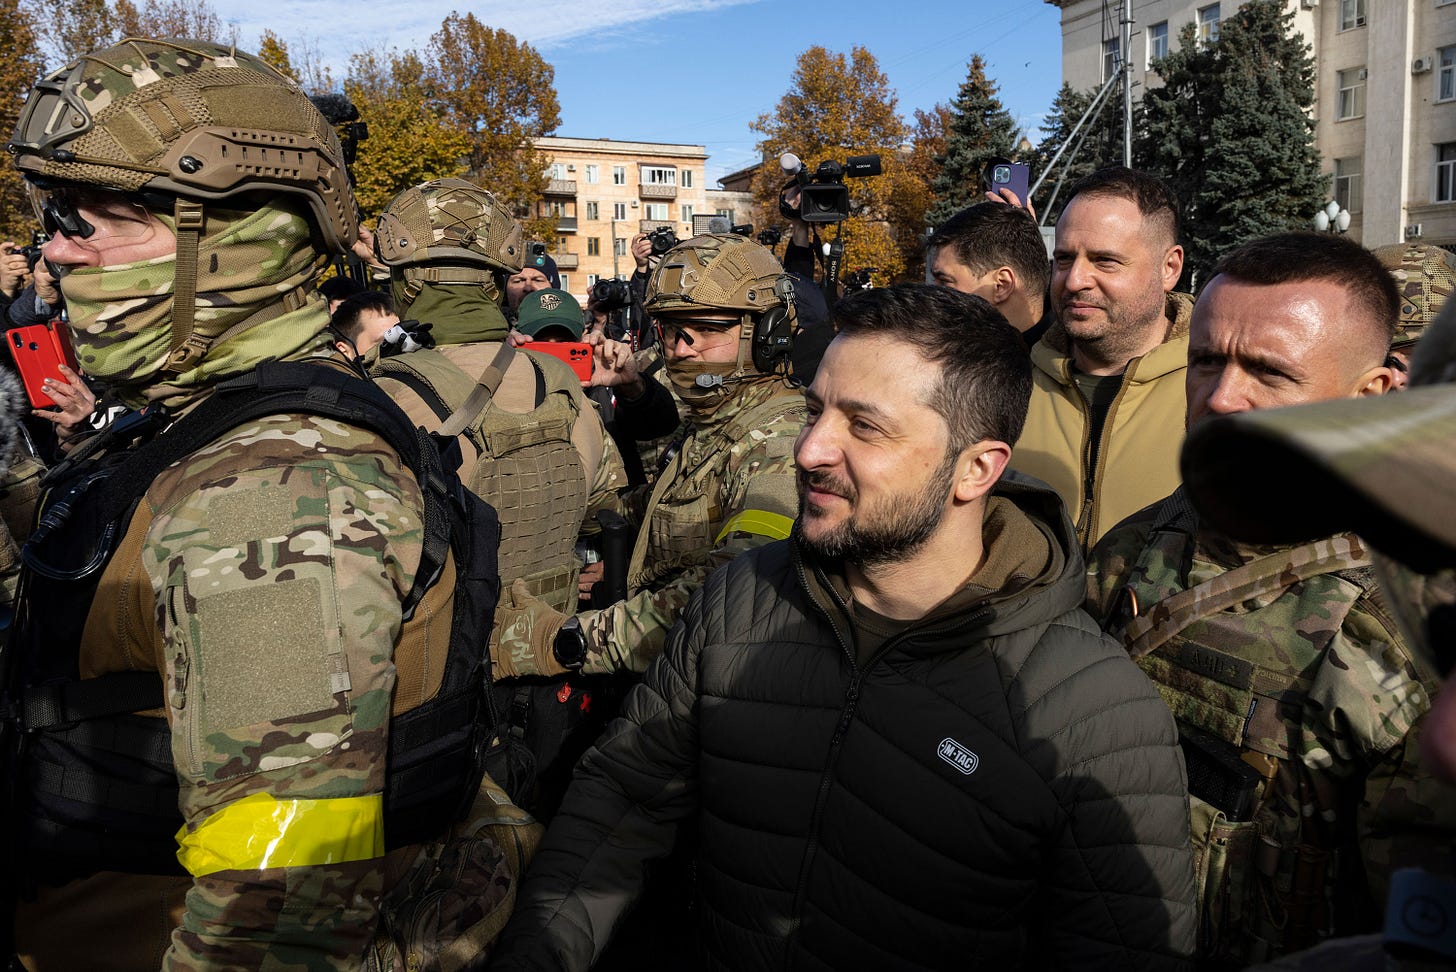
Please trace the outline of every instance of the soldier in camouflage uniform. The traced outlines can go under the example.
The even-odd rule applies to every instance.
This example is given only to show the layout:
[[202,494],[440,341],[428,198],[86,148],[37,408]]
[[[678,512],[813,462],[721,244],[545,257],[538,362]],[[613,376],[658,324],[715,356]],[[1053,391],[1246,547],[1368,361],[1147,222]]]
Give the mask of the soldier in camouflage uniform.
[[1436,246],[1412,242],[1378,247],[1372,252],[1392,274],[1401,298],[1400,317],[1396,333],[1391,344],[1391,361],[1397,389],[1405,386],[1412,352],[1418,340],[1435,319],[1456,287],[1456,254]]
[[[62,629],[47,646],[79,659],[81,682],[121,672],[166,700],[161,709],[121,719],[166,716],[156,753],[131,754],[128,734],[115,737],[115,754],[175,767],[175,777],[151,784],[176,794],[182,821],[175,851],[126,871],[83,858],[64,864],[18,849],[26,866],[6,873],[5,900],[20,892],[14,923],[17,951],[27,969],[199,968],[349,969],[393,963],[390,943],[372,946],[388,897],[447,847],[402,847],[385,857],[383,795],[391,718],[430,692],[431,665],[396,665],[406,641],[440,647],[447,641],[453,588],[437,583],[410,620],[401,608],[426,544],[421,488],[393,448],[374,432],[314,415],[280,414],[246,422],[166,470],[148,486],[94,591],[71,611],[30,617],[24,587],[12,650]],[[51,236],[44,255],[60,268],[80,363],[159,424],[185,417],[225,379],[250,373],[266,360],[318,361],[320,374],[330,369],[326,306],[313,284],[333,252],[346,252],[358,231],[337,135],[294,83],[258,59],[209,42],[129,39],[69,65],[34,87],[11,146]],[[514,889],[511,854],[483,833],[457,871],[475,888],[468,906],[446,902],[438,930],[508,912]],[[73,461],[100,465],[127,441],[115,434]],[[502,795],[491,788],[478,810],[486,820],[512,818]],[[125,784],[70,795],[84,802],[126,799]],[[36,818],[37,799],[21,793],[12,827]],[[177,808],[154,804],[147,812],[166,824]]]
[[640,529],[628,574],[629,598],[609,607],[568,618],[515,586],[509,603],[504,595],[497,615],[502,652],[496,666],[508,664],[518,673],[551,673],[578,664],[583,672],[642,671],[662,651],[667,633],[692,594],[712,570],[748,549],[788,536],[798,507],[792,449],[806,414],[802,394],[785,378],[794,319],[791,280],[768,249],[736,235],[703,235],[680,244],[665,255],[650,279],[645,306],[658,323],[668,378],[691,414],[679,432],[676,450],[651,491],[634,495]]
[[[1397,615],[1408,643],[1428,670],[1445,680],[1421,726],[1423,761],[1450,786],[1456,786],[1456,697],[1449,685],[1456,653],[1456,383],[1456,305],[1450,305],[1432,325],[1411,359],[1411,389],[1406,394],[1249,413],[1205,424],[1189,436],[1182,465],[1189,496],[1203,515],[1233,535],[1251,542],[1298,542],[1337,530],[1351,530],[1372,542],[1383,597]],[[1456,882],[1449,870],[1452,847],[1412,868],[1393,874],[1383,933],[1335,940],[1259,968],[1311,972],[1435,972],[1456,966],[1456,928],[1450,920]],[[1228,472],[1252,451],[1262,457],[1266,475],[1310,486],[1269,495]]]
[[[1347,533],[1299,545],[1255,545],[1234,540],[1202,524],[1181,490],[1123,522],[1100,541],[1090,558],[1088,610],[1124,642],[1179,719],[1190,780],[1192,830],[1200,904],[1199,954],[1210,968],[1237,968],[1307,946],[1329,935],[1373,927],[1391,868],[1445,850],[1456,822],[1456,801],[1417,765],[1416,734],[1435,681],[1411,654],[1380,591],[1363,541]],[[1388,388],[1391,374],[1383,364],[1398,304],[1390,277],[1370,254],[1349,241],[1312,234],[1289,234],[1250,243],[1226,257],[1193,310],[1188,375],[1189,427],[1216,416],[1302,402],[1380,394]],[[1237,471],[1270,491],[1302,492],[1308,485],[1265,480],[1256,457],[1246,457]]]

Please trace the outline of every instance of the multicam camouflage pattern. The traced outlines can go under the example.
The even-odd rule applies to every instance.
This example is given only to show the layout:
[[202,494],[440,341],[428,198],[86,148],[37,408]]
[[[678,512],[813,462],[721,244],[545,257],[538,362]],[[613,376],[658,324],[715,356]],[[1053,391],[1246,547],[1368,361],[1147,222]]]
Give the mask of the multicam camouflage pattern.
[[[263,359],[287,359],[325,347],[326,308],[322,296],[304,286],[322,269],[324,259],[311,248],[309,221],[289,207],[271,202],[252,212],[213,214],[224,218],[210,220],[199,250],[193,334],[212,343],[195,367],[159,382],[172,348],[173,284],[178,261],[175,255],[104,268],[78,268],[66,273],[63,282],[73,339],[80,364],[89,375],[104,381],[136,408],[156,400],[175,408],[221,379],[248,371]],[[280,294],[300,293],[296,304],[280,304]],[[256,315],[263,318],[234,334],[229,331]],[[259,315],[272,307],[281,311],[275,316]]]
[[392,198],[381,215],[375,230],[376,251],[383,262],[392,268],[434,261],[451,261],[509,273],[520,271],[525,253],[522,227],[492,193],[463,179],[448,178],[410,187]]
[[[1374,571],[1366,566],[1300,580],[1195,622],[1168,643],[1138,660],[1179,720],[1216,736],[1262,775],[1256,810],[1249,821],[1230,821],[1201,800],[1192,799],[1192,822],[1200,895],[1200,955],[1216,967],[1238,967],[1308,946],[1329,933],[1379,921],[1367,902],[1383,900],[1389,872],[1448,846],[1456,819],[1456,795],[1417,766],[1416,724],[1427,709],[1434,682],[1410,654],[1375,584]],[[1090,558],[1088,610],[1118,636],[1133,613],[1146,614],[1172,593],[1196,587],[1277,549],[1242,545],[1188,522],[1172,527],[1161,503],[1122,523],[1099,542]]]
[[664,254],[649,280],[644,308],[651,314],[684,312],[708,309],[731,309],[755,314],[783,305],[784,299],[774,286],[784,274],[782,266],[771,251],[754,241],[735,234],[704,234],[680,243]]
[[1372,252],[1394,277],[1401,298],[1401,307],[1397,331],[1392,341],[1392,349],[1405,349],[1414,344],[1434,321],[1447,300],[1456,289],[1456,254],[1442,248],[1425,244],[1409,242],[1379,247]]
[[129,38],[68,64],[32,90],[10,146],[18,167],[28,175],[130,191],[146,188],[201,199],[214,199],[263,188],[305,198],[324,237],[334,251],[344,252],[357,238],[357,217],[338,135],[293,81],[256,57],[210,42]]
[[634,502],[641,503],[640,530],[628,580],[631,595],[625,602],[580,616],[588,638],[588,657],[583,672],[641,671],[662,652],[667,633],[692,594],[712,570],[741,553],[784,535],[736,529],[720,537],[725,525],[743,512],[763,512],[787,524],[798,514],[793,448],[806,416],[802,393],[781,381],[768,379],[741,386],[728,404],[714,412],[710,419],[694,419],[685,426],[686,439],[649,496],[639,489]]

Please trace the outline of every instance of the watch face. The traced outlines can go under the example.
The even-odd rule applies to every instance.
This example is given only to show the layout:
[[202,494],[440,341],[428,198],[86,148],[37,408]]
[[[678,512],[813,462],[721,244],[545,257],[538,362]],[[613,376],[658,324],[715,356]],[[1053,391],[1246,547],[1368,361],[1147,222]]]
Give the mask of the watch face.
[[573,616],[564,622],[554,641],[553,652],[557,662],[564,668],[575,670],[583,665],[586,655],[586,639],[578,618]]

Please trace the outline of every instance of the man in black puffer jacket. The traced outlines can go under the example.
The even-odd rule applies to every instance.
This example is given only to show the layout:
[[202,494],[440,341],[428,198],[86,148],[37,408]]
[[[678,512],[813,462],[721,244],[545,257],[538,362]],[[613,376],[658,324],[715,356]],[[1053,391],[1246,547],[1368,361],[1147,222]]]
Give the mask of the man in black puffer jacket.
[[999,482],[1026,412],[1031,374],[1018,335],[985,301],[940,288],[905,286],[853,294],[835,308],[838,331],[807,394],[810,419],[796,445],[802,509],[792,538],[745,554],[708,579],[619,719],[588,754],[527,878],[494,968],[588,968],[640,890],[646,861],[668,853],[681,822],[697,824],[697,914],[705,969],[1158,969],[1182,967],[1192,950],[1195,923],[1184,773],[1171,717],[1148,681],[1079,608],[1084,588],[1082,557],[1059,499],[1036,481]]

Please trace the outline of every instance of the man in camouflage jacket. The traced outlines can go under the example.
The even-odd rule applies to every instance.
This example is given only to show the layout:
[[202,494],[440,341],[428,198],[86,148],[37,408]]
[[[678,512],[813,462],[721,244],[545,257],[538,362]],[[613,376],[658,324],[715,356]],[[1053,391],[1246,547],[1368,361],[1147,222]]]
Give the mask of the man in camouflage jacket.
[[[313,415],[281,414],[248,421],[166,469],[145,491],[91,598],[68,610],[30,617],[23,586],[17,637],[79,658],[80,679],[134,671],[163,690],[164,742],[145,758],[176,770],[150,785],[175,792],[177,808],[155,805],[147,813],[163,821],[181,809],[176,851],[124,871],[75,854],[68,863],[10,847],[29,866],[6,872],[6,899],[16,895],[15,948],[27,969],[360,969],[378,927],[382,900],[421,851],[408,845],[386,859],[383,806],[392,704],[421,689],[420,676],[394,664],[407,627],[401,602],[413,586],[425,539],[421,489],[394,449],[373,431]],[[205,42],[130,39],[76,61],[34,88],[11,146],[50,233],[45,257],[60,269],[80,364],[135,408],[184,418],[224,380],[252,372],[264,361],[323,361],[330,353],[324,300],[312,286],[331,252],[345,252],[358,234],[338,137],[293,82],[252,56]],[[481,876],[474,913],[487,913],[514,891],[503,853],[489,844],[461,871]],[[414,637],[443,647],[448,633],[450,584],[440,584],[413,616]],[[38,798],[20,792],[16,823],[37,819]],[[266,163],[286,141],[294,165]],[[136,756],[119,734],[114,758]],[[101,793],[67,794],[103,806]]]
[[[1417,763],[1416,734],[1435,682],[1409,650],[1380,592],[1363,542],[1348,533],[1297,546],[1258,546],[1235,541],[1201,524],[1181,489],[1109,531],[1091,554],[1088,609],[1116,634],[1155,682],[1180,723],[1190,780],[1192,832],[1200,900],[1199,952],[1210,968],[1237,968],[1307,946],[1325,936],[1374,927],[1390,870],[1449,845],[1456,809],[1450,798]],[[1396,322],[1397,298],[1389,276],[1372,256],[1352,242],[1312,234],[1287,234],[1250,243],[1225,257],[1193,311],[1187,390],[1190,428],[1213,416],[1291,404],[1384,393],[1392,380],[1384,361]],[[1281,494],[1306,487],[1272,480],[1265,488]]]
[[641,671],[662,651],[667,634],[691,595],[712,570],[751,548],[789,535],[797,508],[792,449],[804,418],[803,395],[785,379],[794,318],[791,281],[769,250],[743,237],[725,234],[694,237],[665,254],[650,280],[645,307],[657,320],[669,379],[691,415],[679,431],[676,446],[650,493],[639,491],[634,498],[641,525],[628,573],[629,597],[606,608],[566,618],[516,586],[497,612],[501,649],[496,668],[508,674],[551,674],[576,665],[584,672]]

